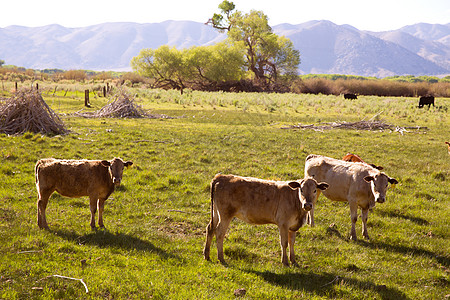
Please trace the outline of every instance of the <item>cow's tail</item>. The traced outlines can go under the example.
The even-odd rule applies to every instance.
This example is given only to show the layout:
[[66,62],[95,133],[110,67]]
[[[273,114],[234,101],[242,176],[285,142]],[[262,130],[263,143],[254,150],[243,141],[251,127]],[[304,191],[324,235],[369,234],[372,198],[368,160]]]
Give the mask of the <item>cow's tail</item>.
[[216,185],[218,182],[217,178],[214,178],[211,183],[210,185],[211,205],[211,219],[206,229],[206,240],[203,252],[204,254],[205,259],[209,261],[210,259],[210,248],[213,237],[215,233],[215,229],[217,225],[218,220],[215,220],[214,215],[214,201],[215,201],[214,197]]
[[210,204],[211,222],[211,224],[214,224],[214,197],[215,187],[218,182],[216,179],[213,179],[212,183],[211,181],[210,194],[211,204]]
[[41,160],[37,161],[37,162],[35,166],[35,183],[39,182],[38,181],[38,174],[40,166],[42,163],[42,161]]

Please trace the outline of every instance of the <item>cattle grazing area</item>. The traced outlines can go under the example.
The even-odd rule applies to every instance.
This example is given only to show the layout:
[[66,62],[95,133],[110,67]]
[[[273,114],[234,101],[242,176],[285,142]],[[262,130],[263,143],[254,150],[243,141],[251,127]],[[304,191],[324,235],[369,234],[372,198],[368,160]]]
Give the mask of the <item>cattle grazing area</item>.
[[[449,98],[436,98],[436,106],[424,109],[417,108],[418,98],[361,96],[351,101],[332,95],[183,92],[130,88],[129,93],[140,107],[153,115],[170,116],[158,118],[87,118],[79,114],[99,111],[110,99],[90,94],[90,109],[84,106],[84,89],[57,89],[40,85],[43,99],[62,121],[68,134],[46,135],[27,132],[19,135],[0,135],[0,299],[232,299],[245,293],[246,299],[445,299],[449,293],[450,258],[450,160],[446,143],[450,138]],[[211,182],[217,173],[259,178],[264,182],[300,182],[304,177],[306,158],[312,154],[341,160],[347,153],[358,154],[366,163],[384,167],[382,171],[374,169],[365,177],[370,183],[381,172],[399,183],[387,187],[385,201],[374,202],[367,221],[368,239],[363,238],[361,217],[358,210],[356,229],[357,240],[352,239],[349,203],[327,199],[333,191],[332,184],[321,192],[314,209],[315,226],[295,224],[295,263],[287,267],[281,262],[280,229],[272,220],[246,220],[242,213],[230,222],[223,243],[224,265],[219,261],[215,235],[212,239],[209,262],[204,255],[207,227],[211,219]],[[45,215],[48,229],[40,229],[37,223],[36,161],[47,158],[111,162],[116,157],[133,165],[124,169],[120,183],[105,201],[102,219],[106,228],[91,228],[90,198],[82,193],[68,197],[58,189],[50,195]],[[369,130],[331,128],[326,130],[282,129],[290,125],[357,121],[374,119],[407,129],[400,132],[392,128]]]

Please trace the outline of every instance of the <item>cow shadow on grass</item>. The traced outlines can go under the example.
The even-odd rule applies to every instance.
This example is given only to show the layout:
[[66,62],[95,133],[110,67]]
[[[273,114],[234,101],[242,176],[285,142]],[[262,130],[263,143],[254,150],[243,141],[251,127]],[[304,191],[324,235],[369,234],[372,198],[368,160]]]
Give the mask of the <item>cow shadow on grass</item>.
[[418,217],[411,216],[400,213],[396,211],[382,211],[380,210],[376,213],[384,217],[397,218],[405,220],[408,220],[416,224],[421,225],[429,225],[429,222],[425,219]]
[[446,256],[438,255],[437,253],[423,249],[415,247],[411,247],[402,245],[394,245],[379,241],[366,241],[358,240],[357,243],[362,246],[372,249],[376,249],[377,250],[382,249],[388,252],[394,252],[411,256],[409,255],[420,256],[424,256],[432,259],[436,259],[440,264],[448,268],[450,265],[450,257]]
[[335,236],[342,240],[349,242],[354,242],[361,246],[377,250],[382,249],[388,252],[394,252],[407,255],[424,256],[436,259],[439,263],[447,268],[450,266],[450,257],[436,254],[437,253],[416,247],[412,247],[403,245],[395,245],[387,243],[380,241],[376,241],[370,240],[370,241],[359,239],[356,241],[351,241],[348,237],[341,234],[338,229],[334,227],[330,227],[326,229],[326,233],[329,235]]
[[[345,288],[340,291],[339,286],[347,287],[349,286],[353,289],[364,291],[368,291],[370,290],[378,294],[381,299],[409,299],[406,295],[397,289],[388,287],[385,285],[378,285],[369,281],[363,281],[352,278],[345,277],[341,277],[337,275],[328,273],[320,274],[316,274],[311,272],[301,273],[292,273],[290,272],[282,274],[274,273],[276,272],[266,271],[242,270],[245,272],[257,275],[265,281],[272,285],[275,285],[295,291],[305,291],[316,294],[320,296],[329,298],[340,297],[346,297]],[[349,298],[352,295],[347,295]]]
[[125,233],[117,232],[113,233],[107,230],[99,230],[86,234],[79,234],[75,232],[62,229],[50,230],[56,235],[79,245],[91,245],[103,248],[107,247],[110,248],[118,248],[126,250],[132,250],[145,251],[158,254],[161,258],[166,259],[171,258],[181,260],[181,257],[170,253],[148,241],[139,238]]

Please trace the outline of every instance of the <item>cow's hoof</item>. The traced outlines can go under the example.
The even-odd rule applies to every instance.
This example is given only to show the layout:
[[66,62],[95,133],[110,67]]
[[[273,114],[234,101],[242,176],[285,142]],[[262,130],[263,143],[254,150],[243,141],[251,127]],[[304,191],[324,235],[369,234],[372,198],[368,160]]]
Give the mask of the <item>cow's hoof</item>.
[[221,259],[223,260],[219,260],[222,265],[224,266],[228,266],[228,265],[225,260]]
[[210,255],[208,250],[206,250],[202,253],[204,254],[204,259],[208,261],[210,261]]
[[350,236],[350,240],[357,241],[357,239],[356,235],[354,236]]

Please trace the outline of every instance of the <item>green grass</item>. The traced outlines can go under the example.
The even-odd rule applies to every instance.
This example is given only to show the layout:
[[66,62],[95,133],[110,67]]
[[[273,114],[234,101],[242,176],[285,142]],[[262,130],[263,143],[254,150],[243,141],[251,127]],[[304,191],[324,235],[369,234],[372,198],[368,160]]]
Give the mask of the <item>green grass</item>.
[[[48,104],[60,114],[71,133],[64,136],[48,137],[29,133],[19,136],[0,135],[0,299],[233,299],[235,289],[246,288],[246,299],[306,298],[311,299],[442,299],[449,294],[449,238],[450,160],[444,140],[450,140],[449,99],[437,98],[437,108],[417,109],[417,98],[393,98],[361,97],[355,101],[344,101],[341,97],[316,95],[187,92],[183,96],[175,91],[145,90],[136,89],[138,103],[147,109],[174,117],[174,119],[85,119],[70,114],[83,108],[84,93],[71,91],[53,96],[53,91],[42,94]],[[388,175],[399,180],[400,184],[388,191],[387,202],[376,207],[369,215],[368,227],[371,241],[349,241],[350,221],[348,206],[320,197],[315,215],[316,227],[299,228],[295,249],[300,268],[285,268],[281,263],[278,230],[274,225],[253,226],[234,219],[223,244],[228,267],[217,262],[215,244],[211,249],[212,262],[205,261],[202,256],[205,228],[209,221],[209,182],[217,172],[270,179],[289,180],[303,177],[304,160],[310,152],[340,158],[348,152],[357,153],[367,161],[383,166]],[[55,193],[49,201],[47,215],[50,231],[39,230],[36,223],[36,192],[33,170],[36,160],[46,157],[81,159],[110,159],[116,156],[135,162],[132,167],[124,171],[123,183],[106,202],[104,220],[107,230],[90,231],[88,198],[64,198]],[[390,124],[405,126],[426,126],[429,130],[404,133],[343,130],[316,131],[280,129],[286,125],[369,119],[381,112],[379,118]],[[104,98],[92,97],[93,111],[108,102]],[[80,281],[58,278],[53,274],[83,279],[89,289],[88,295]],[[357,235],[361,238],[361,220],[357,221]]]

